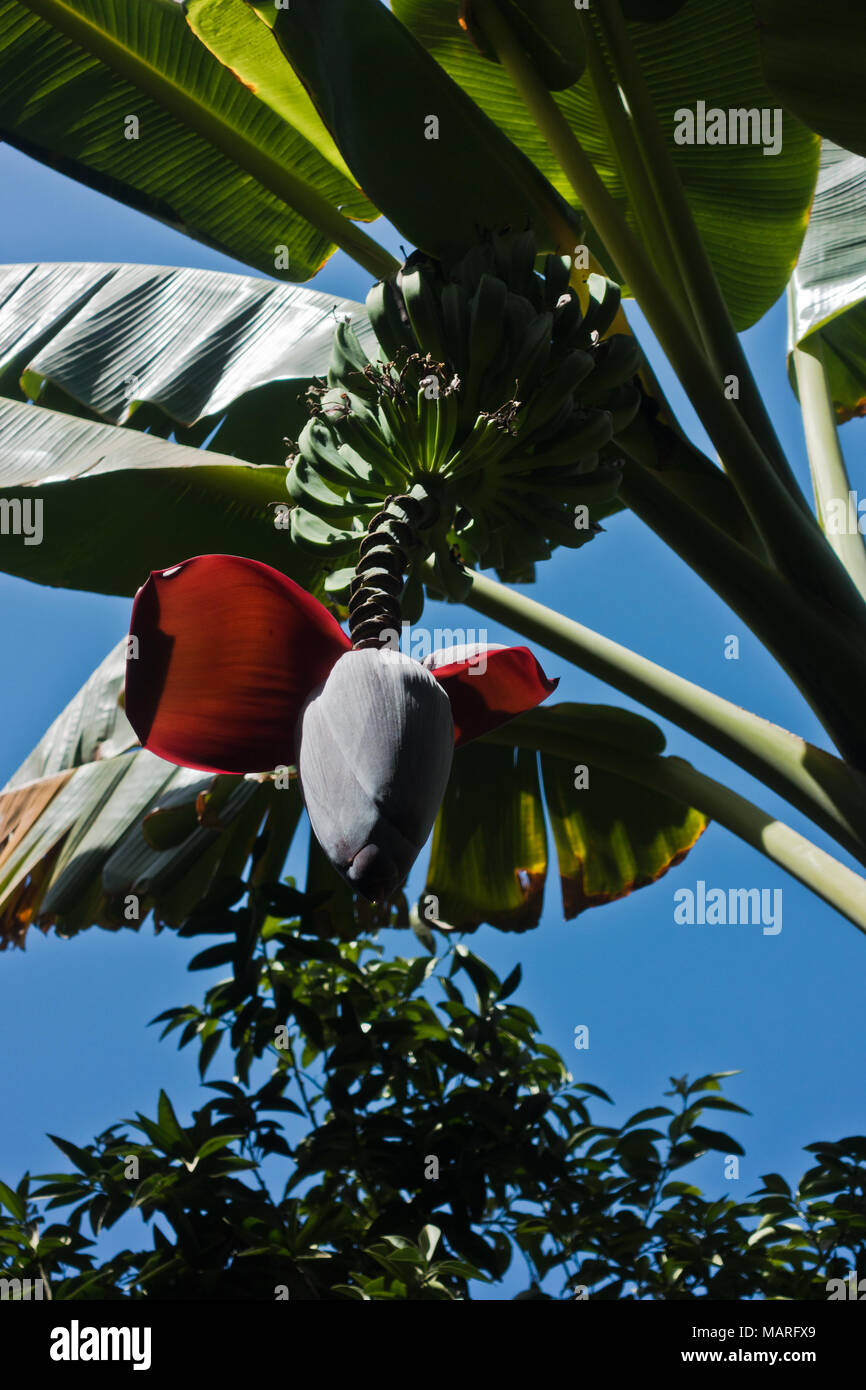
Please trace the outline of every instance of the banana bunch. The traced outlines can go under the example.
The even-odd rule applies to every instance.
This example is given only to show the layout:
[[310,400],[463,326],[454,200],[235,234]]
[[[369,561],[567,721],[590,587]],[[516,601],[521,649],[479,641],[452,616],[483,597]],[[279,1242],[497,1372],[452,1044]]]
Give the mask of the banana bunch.
[[[605,336],[620,306],[619,287],[600,276],[588,277],[589,304],[584,312],[570,283],[571,259],[549,254],[537,269],[534,237],[529,233],[490,235],[451,268],[415,252],[394,279],[376,284],[368,296],[367,311],[380,346],[379,360],[370,362],[348,324],[338,323],[327,381],[312,390],[312,417],[301,434],[288,476],[293,540],[336,561],[355,554],[370,520],[387,498],[424,483],[444,520],[429,540],[442,579],[449,575],[448,557],[457,552],[466,565],[493,568],[506,580],[531,579],[535,561],[547,558],[557,545],[579,547],[599,531],[597,517],[609,509],[619,483],[619,465],[600,460],[600,451],[633,419],[642,398],[635,378],[640,356],[630,335]],[[348,586],[350,569],[333,574],[325,586],[336,595]]]

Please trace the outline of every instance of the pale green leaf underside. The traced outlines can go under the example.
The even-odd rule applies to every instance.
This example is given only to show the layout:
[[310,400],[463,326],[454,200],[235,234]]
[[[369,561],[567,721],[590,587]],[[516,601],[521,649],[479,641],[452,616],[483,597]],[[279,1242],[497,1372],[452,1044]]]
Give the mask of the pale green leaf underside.
[[204,419],[215,420],[247,393],[276,381],[297,382],[302,390],[313,377],[327,372],[337,314],[351,316],[356,333],[372,355],[377,347],[362,304],[273,280],[219,272],[159,266],[97,263],[41,263],[0,266],[0,391],[13,395],[20,381],[26,396],[36,400],[49,383],[111,424],[135,423],[135,411],[144,404],[157,408],[170,424],[188,427]]
[[841,421],[866,412],[866,158],[852,154],[824,140],[821,167],[809,228],[792,279],[792,312],[789,327],[789,376],[796,386],[790,354],[796,345],[808,351],[820,343],[834,405]]
[[[309,558],[295,550],[285,529],[275,528],[275,504],[289,504],[285,483],[286,437],[296,438],[307,417],[304,392],[311,378],[328,372],[336,314],[349,315],[362,342],[373,352],[376,344],[362,305],[304,288],[242,275],[154,266],[58,263],[0,266],[0,391],[18,399],[0,399],[0,496],[17,509],[41,501],[44,535],[40,544],[25,544],[23,515],[0,519],[0,569],[37,582],[109,593],[132,594],[150,572],[199,553],[234,553],[262,559],[312,588],[319,576]],[[31,397],[52,409],[25,403]]]
[[[196,39],[173,0],[0,0],[0,135],[26,153],[246,263],[288,280],[303,281],[314,275],[334,249],[333,241],[308,219],[313,208],[342,208],[346,217],[372,219],[378,214],[327,148],[324,153],[244,86]],[[264,165],[290,174],[298,194],[290,205],[269,189]],[[289,247],[290,265],[284,270],[275,262],[279,246]]]
[[[200,40],[259,100],[267,105],[296,131],[354,187],[354,180],[339,150],[302,84],[286,61],[269,27],[244,0],[187,0],[184,8],[188,25]],[[271,14],[277,13],[272,3]]]
[[[213,462],[209,454],[148,435],[73,417],[20,402],[0,399],[0,523],[0,567],[7,573],[46,584],[113,594],[133,594],[150,572],[200,553],[232,553],[264,560],[311,588],[315,577],[310,561],[293,547],[286,531],[275,527],[274,504],[286,504],[285,469]],[[41,536],[35,529],[39,503]]]

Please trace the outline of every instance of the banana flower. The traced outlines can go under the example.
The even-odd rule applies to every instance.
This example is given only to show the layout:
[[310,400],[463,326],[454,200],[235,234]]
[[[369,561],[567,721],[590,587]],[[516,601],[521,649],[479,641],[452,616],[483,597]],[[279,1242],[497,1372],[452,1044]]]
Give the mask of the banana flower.
[[214,773],[254,774],[294,765],[314,833],[333,866],[359,892],[374,901],[387,897],[402,883],[431,832],[447,783],[454,749],[539,704],[555,689],[527,647],[475,646],[436,650],[422,662],[389,647],[354,649],[337,620],[315,598],[282,573],[261,562],[236,556],[204,555],[152,574],[134,597],[124,699],[127,716],[142,745],[169,762]]

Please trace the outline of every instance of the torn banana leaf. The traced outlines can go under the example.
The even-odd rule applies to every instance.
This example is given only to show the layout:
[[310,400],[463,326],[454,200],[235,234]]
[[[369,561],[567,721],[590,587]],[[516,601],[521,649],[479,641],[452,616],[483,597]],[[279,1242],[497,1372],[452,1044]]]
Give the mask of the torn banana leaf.
[[152,909],[157,924],[179,925],[197,903],[223,879],[239,877],[256,843],[270,880],[277,881],[301,811],[296,783],[280,789],[271,781],[210,775],[172,765],[141,749],[121,707],[127,639],[121,641],[58,718],[0,794],[0,948],[23,944],[30,925],[68,936],[95,924],[112,930],[138,927]]
[[[685,857],[709,823],[702,813],[605,768],[604,749],[646,758],[658,757],[664,749],[664,735],[651,721],[622,709],[562,703],[518,718],[500,730],[456,753],[450,782],[435,829],[430,865],[419,914],[466,932],[485,922],[502,929],[522,931],[537,926],[541,917],[548,866],[545,808],[551,825],[558,864],[564,919],[569,920],[588,908],[614,901],[658,880]],[[551,752],[551,741],[587,750],[580,756]],[[568,740],[558,732],[567,725]]]

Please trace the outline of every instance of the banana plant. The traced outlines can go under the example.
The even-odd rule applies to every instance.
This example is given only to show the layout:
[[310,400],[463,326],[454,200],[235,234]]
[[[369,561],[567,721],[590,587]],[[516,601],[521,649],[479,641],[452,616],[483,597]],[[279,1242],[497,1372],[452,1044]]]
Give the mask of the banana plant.
[[[0,132],[20,148],[284,280],[305,281],[338,246],[376,277],[364,314],[334,326],[331,350],[305,381],[310,418],[298,422],[282,388],[308,371],[249,374],[182,411],[171,391],[118,394],[117,381],[88,366],[75,325],[88,294],[68,283],[55,322],[34,329],[12,310],[6,358],[7,432],[30,469],[9,479],[8,505],[57,486],[57,468],[33,472],[29,437],[56,451],[43,406],[78,415],[76,449],[114,448],[137,427],[168,490],[186,496],[185,467],[215,513],[196,524],[179,503],[162,530],[155,515],[108,592],[131,592],[154,571],[219,552],[274,566],[347,620],[354,650],[420,614],[427,596],[466,604],[629,695],[746,768],[866,864],[866,743],[860,714],[866,667],[865,565],[860,534],[834,544],[829,505],[848,491],[833,416],[857,413],[865,391],[853,309],[862,297],[852,236],[843,280],[827,314],[811,313],[810,293],[836,249],[824,229],[840,199],[838,172],[860,189],[858,115],[833,81],[796,84],[796,54],[807,67],[815,30],[806,7],[758,0],[697,0],[684,4],[611,0],[587,10],[498,0],[294,0],[290,10],[243,0],[25,0],[0,5]],[[508,888],[490,917],[530,923],[547,863],[531,824],[541,802],[522,793],[541,767],[557,848],[569,909],[616,896],[672,867],[712,816],[866,928],[866,882],[793,831],[692,767],[571,722],[568,709],[524,712],[464,755],[485,758],[527,820],[497,881]],[[516,592],[558,545],[579,549],[627,505],[750,625],[814,710],[836,752],[817,748]],[[545,760],[569,757],[581,738],[604,773],[608,798],[637,785],[664,799],[667,842],[601,887],[587,888],[603,842],[576,823]],[[736,335],[766,312],[792,277],[792,360],[807,430],[819,515],[801,493]],[[621,310],[625,295],[634,296],[715,446],[721,467],[685,438]],[[468,803],[457,754],[449,787],[435,777],[426,825],[444,792],[427,887],[441,886],[443,854]],[[59,537],[53,571],[26,556],[3,564],[44,581],[97,587],[98,544],[91,565],[66,557]],[[273,431],[258,456],[256,419],[265,391],[286,420],[288,469],[275,463]],[[383,212],[416,249],[400,265],[357,224]],[[217,469],[186,457],[214,426],[238,462]],[[844,55],[848,10],[836,0],[822,23],[822,52]],[[226,485],[248,501],[246,537],[229,544],[219,521],[237,514]],[[58,89],[97,113],[87,124],[58,119]],[[753,142],[721,139],[718,115],[748,126],[758,116]],[[257,525],[268,504],[286,517],[278,549]],[[474,925],[479,904],[451,886],[455,917]],[[61,483],[72,498],[99,481],[74,470]],[[114,498],[145,469],[137,463],[115,480]],[[156,645],[154,690],[167,674]],[[708,115],[718,149],[707,159]],[[324,819],[341,793],[328,785]]]

